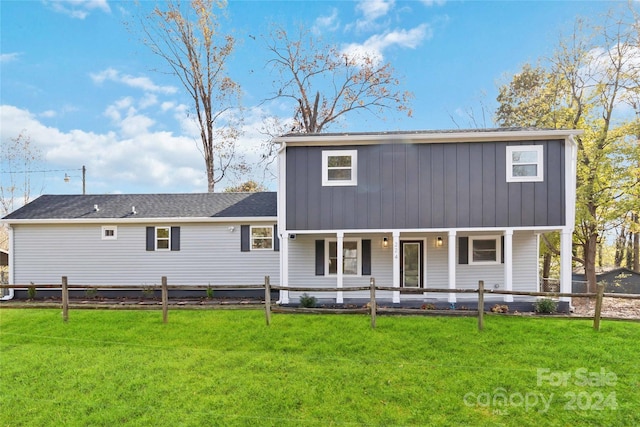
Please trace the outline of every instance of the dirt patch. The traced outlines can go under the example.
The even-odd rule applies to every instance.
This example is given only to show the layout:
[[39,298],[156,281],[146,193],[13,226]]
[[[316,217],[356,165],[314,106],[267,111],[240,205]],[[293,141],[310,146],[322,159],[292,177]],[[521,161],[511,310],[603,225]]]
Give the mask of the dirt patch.
[[[640,319],[640,300],[632,300],[616,298],[603,298],[603,304],[601,316],[605,317],[631,319]],[[574,315],[585,316],[593,316],[595,311],[595,298],[573,298],[573,304],[575,308]]]

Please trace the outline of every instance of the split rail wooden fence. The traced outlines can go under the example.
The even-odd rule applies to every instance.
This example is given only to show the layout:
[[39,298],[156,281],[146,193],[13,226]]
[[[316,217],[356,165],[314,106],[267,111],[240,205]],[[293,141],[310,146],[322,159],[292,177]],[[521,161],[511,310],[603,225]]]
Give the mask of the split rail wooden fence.
[[[63,321],[67,322],[69,318],[69,290],[122,290],[161,291],[161,303],[163,324],[168,322],[169,299],[169,290],[211,290],[215,291],[228,290],[264,290],[264,304],[266,324],[270,326],[272,313],[300,312],[305,313],[355,313],[370,314],[372,328],[376,328],[376,318],[379,313],[390,314],[417,314],[417,309],[399,308],[378,308],[376,291],[390,291],[405,294],[442,293],[463,293],[478,294],[477,305],[477,310],[460,311],[442,310],[429,310],[432,314],[443,315],[457,315],[478,316],[478,330],[482,330],[484,326],[484,303],[486,294],[497,295],[534,296],[553,298],[563,297],[582,298],[595,298],[596,302],[593,320],[593,329],[600,330],[602,304],[603,298],[640,299],[640,295],[632,294],[604,293],[604,284],[598,284],[597,293],[528,292],[518,291],[490,290],[484,289],[484,281],[479,281],[477,289],[400,288],[384,286],[376,286],[375,278],[371,278],[369,286],[334,288],[290,287],[275,286],[270,284],[270,277],[266,276],[263,284],[235,285],[205,285],[199,286],[187,285],[169,285],[166,275],[161,278],[161,285],[69,285],[67,277],[63,276],[60,284],[0,285],[0,288],[23,289],[35,288],[42,289],[61,289],[61,304]],[[370,291],[369,303],[363,308],[343,308],[335,309],[274,306],[271,300],[271,291],[282,290],[297,292],[341,292]],[[143,308],[158,308],[147,305]]]

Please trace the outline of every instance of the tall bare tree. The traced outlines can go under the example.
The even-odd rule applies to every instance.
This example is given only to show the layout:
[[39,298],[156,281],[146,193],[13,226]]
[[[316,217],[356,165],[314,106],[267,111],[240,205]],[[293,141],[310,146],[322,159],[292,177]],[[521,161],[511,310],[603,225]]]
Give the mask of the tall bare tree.
[[[32,144],[30,136],[23,130],[19,135],[2,142],[0,152],[0,163],[2,170],[0,176],[0,218],[31,201],[33,166],[42,159],[42,154],[39,148]],[[3,226],[0,230],[0,248],[7,249],[8,238],[6,230]]]
[[200,131],[200,146],[205,162],[209,192],[213,192],[216,184],[222,180],[228,173],[245,173],[248,167],[236,150],[236,143],[240,134],[241,122],[237,115],[230,112],[239,104],[240,86],[227,75],[225,66],[233,51],[236,42],[233,36],[221,33],[219,16],[223,16],[228,2],[224,0],[191,0],[184,4],[177,0],[168,0],[154,7],[151,13],[140,20],[144,36],[143,41],[151,50],[165,61],[186,90],[192,100],[193,114]]
[[0,217],[29,202],[31,198],[32,187],[31,182],[33,165],[42,159],[42,155],[40,149],[32,144],[30,136],[23,130],[18,136],[2,142],[0,153],[0,163],[2,166],[2,171],[0,185]]
[[294,122],[291,130],[295,132],[310,133],[321,133],[345,115],[358,111],[365,111],[380,117],[385,110],[392,109],[407,113],[410,117],[412,112],[409,105],[412,93],[398,89],[400,82],[390,63],[382,63],[372,54],[351,55],[330,44],[324,44],[307,30],[300,28],[297,37],[291,38],[284,28],[275,28],[267,40],[267,47],[270,54],[269,64],[277,75],[275,82],[277,92],[267,100],[283,99],[292,101]]

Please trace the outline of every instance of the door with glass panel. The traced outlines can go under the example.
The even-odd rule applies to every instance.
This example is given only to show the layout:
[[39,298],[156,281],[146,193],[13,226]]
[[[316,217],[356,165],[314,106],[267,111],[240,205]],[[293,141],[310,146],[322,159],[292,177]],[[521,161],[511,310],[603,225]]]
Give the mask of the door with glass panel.
[[410,287],[415,288],[422,287],[423,281],[423,271],[424,267],[423,252],[423,241],[401,241],[401,259],[400,272],[401,276],[400,281],[402,287]]

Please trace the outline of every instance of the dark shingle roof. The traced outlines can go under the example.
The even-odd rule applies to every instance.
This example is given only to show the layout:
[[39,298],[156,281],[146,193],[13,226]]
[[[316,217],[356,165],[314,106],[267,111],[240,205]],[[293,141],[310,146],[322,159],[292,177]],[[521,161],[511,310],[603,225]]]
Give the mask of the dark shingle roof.
[[[103,219],[152,218],[199,218],[266,217],[277,217],[277,197],[275,192],[261,192],[259,193],[205,193],[183,194],[132,194],[110,195],[44,195],[3,218],[7,220],[42,219]],[[134,206],[136,214],[131,213]],[[98,210],[94,208],[97,204]]]

